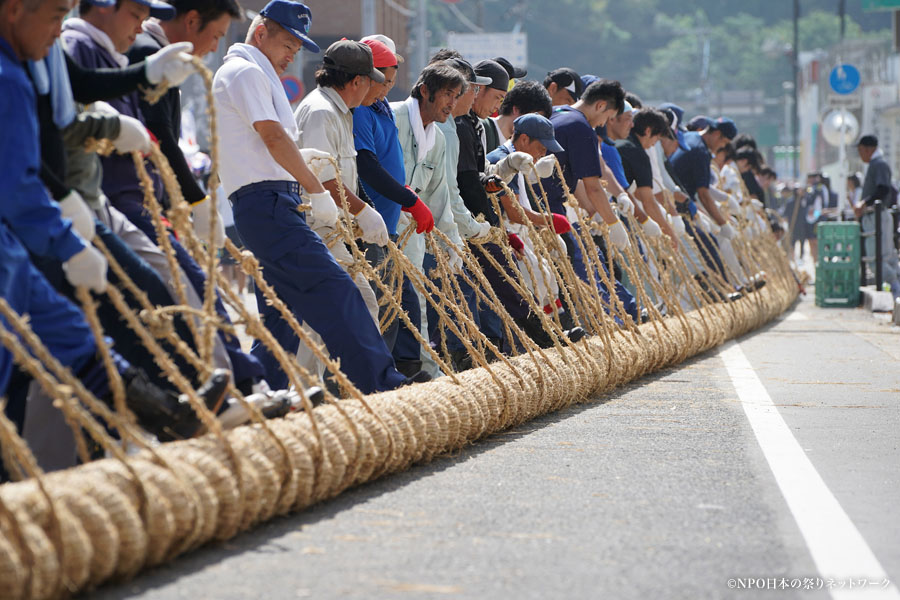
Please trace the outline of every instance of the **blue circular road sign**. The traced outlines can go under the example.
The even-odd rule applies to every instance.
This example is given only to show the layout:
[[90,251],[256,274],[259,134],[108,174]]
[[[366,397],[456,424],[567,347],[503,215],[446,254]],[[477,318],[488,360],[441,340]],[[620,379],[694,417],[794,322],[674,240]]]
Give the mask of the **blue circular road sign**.
[[859,86],[861,78],[859,70],[852,65],[847,64],[843,64],[836,67],[831,71],[829,79],[830,86],[833,91],[838,94],[845,95],[853,93]]

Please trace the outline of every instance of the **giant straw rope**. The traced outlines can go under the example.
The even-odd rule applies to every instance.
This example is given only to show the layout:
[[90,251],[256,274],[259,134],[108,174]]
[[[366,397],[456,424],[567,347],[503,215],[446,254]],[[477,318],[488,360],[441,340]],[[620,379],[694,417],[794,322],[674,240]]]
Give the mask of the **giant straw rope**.
[[[717,302],[728,290],[723,278],[710,275],[702,286],[693,275],[704,268],[660,239],[648,239],[635,221],[630,222],[631,249],[607,253],[633,284],[639,304],[649,310],[649,323],[635,324],[614,293],[607,303],[598,293],[596,283],[613,284],[597,257],[597,240],[607,241],[605,226],[586,226],[574,232],[588,268],[589,284],[579,280],[553,232],[524,220],[528,239],[542,269],[527,261],[517,262],[505,240],[504,223],[484,239],[457,246],[437,229],[425,239],[438,264],[432,273],[421,273],[403,254],[402,245],[412,234],[410,226],[388,250],[389,261],[377,268],[368,265],[354,241],[354,226],[347,213],[326,244],[346,244],[354,260],[345,267],[351,275],[362,274],[381,291],[382,329],[398,318],[404,328],[412,326],[399,304],[400,277],[405,274],[435,310],[442,329],[460,337],[476,367],[456,374],[447,358],[445,334],[427,351],[449,377],[380,394],[362,395],[265,282],[254,256],[227,243],[226,248],[301,338],[328,367],[342,390],[343,400],[327,394],[327,404],[315,408],[304,398],[304,411],[268,422],[249,404],[253,423],[224,432],[160,344],[163,340],[204,376],[210,374],[213,335],[225,327],[212,308],[215,284],[238,316],[236,323],[271,349],[297,390],[318,383],[276,341],[217,271],[217,258],[192,231],[188,208],[164,158],[156,147],[150,157],[164,181],[173,208],[167,215],[186,247],[210,275],[201,308],[190,307],[176,276],[177,307],[153,307],[97,239],[123,289],[111,285],[106,293],[176,388],[187,396],[208,432],[201,437],[157,445],[148,442],[126,407],[124,388],[102,343],[98,343],[111,380],[113,407],[98,400],[52,357],[28,327],[27,316],[18,315],[0,298],[0,313],[9,325],[0,327],[0,338],[21,368],[35,378],[70,423],[82,459],[87,460],[89,443],[100,444],[110,457],[63,471],[43,474],[27,446],[0,409],[0,445],[5,463],[18,482],[0,485],[0,599],[49,599],[127,578],[213,540],[225,540],[272,517],[303,509],[350,488],[453,450],[546,413],[592,399],[620,385],[679,362],[763,325],[792,305],[798,291],[783,250],[749,215],[734,215],[742,230],[732,245],[746,272],[766,271],[769,285],[732,303]],[[483,274],[482,264],[490,264],[523,296],[553,341],[550,348],[539,348],[508,315]],[[474,288],[479,300],[501,316],[507,337],[515,342],[508,357],[478,330],[459,288],[459,276]],[[523,282],[526,275],[531,282],[557,280],[561,299],[589,336],[575,344],[567,343],[557,311],[547,312]],[[142,157],[134,156],[149,211],[159,229],[161,244],[173,268],[176,262]],[[98,341],[103,336],[90,293],[78,289],[78,297]],[[172,317],[185,315],[196,342],[196,351],[173,334]],[[210,72],[197,63],[207,85],[212,124],[213,165],[217,164]],[[484,243],[500,243],[505,264],[480,249]],[[454,273],[448,249],[462,257],[466,270]],[[103,422],[116,428],[122,442],[110,438]],[[141,306],[136,311],[125,301],[124,290]],[[549,213],[545,195],[540,210]]]

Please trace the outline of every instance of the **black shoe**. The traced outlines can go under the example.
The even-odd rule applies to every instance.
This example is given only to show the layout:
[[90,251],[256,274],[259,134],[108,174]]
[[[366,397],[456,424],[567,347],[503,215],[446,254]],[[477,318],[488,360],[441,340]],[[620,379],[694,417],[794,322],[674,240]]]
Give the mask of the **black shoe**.
[[[201,424],[196,414],[186,398],[177,396],[152,384],[142,370],[131,367],[122,375],[126,386],[126,402],[137,418],[140,426],[156,436],[161,442],[192,437],[199,431]],[[225,391],[229,383],[229,374],[225,370],[217,369],[197,392],[200,398],[208,409],[215,413],[220,409],[225,397]]]
[[571,313],[567,310],[559,310],[558,313],[560,323],[563,329],[567,330],[576,328],[578,325],[575,320]]
[[473,361],[467,350],[462,349],[460,350],[455,350],[450,352],[450,361],[455,372],[460,372],[473,368]]
[[395,367],[400,373],[407,377],[411,377],[420,371],[422,367],[422,360],[395,360]]
[[425,371],[422,370],[417,373],[407,378],[399,387],[404,387],[410,385],[418,383],[423,383],[431,381],[432,379],[431,375]]
[[[503,353],[503,338],[487,337],[487,339],[499,352]],[[492,362],[496,361],[500,359],[500,357],[494,354],[491,350],[486,347],[486,358],[488,362]]]
[[753,276],[749,281],[748,286],[751,291],[757,291],[766,286],[767,281],[764,272],[760,272]]
[[550,348],[554,345],[552,337],[544,328],[538,316],[533,313],[529,313],[528,317],[524,319],[515,319],[516,322],[525,333],[530,338],[542,349]]
[[569,329],[564,332],[570,343],[576,343],[585,337],[586,331],[581,327],[574,327]]
[[736,291],[736,292],[731,293],[726,296],[725,299],[728,302],[734,302],[743,298],[744,294],[740,291]]
[[[299,395],[293,391],[289,393],[275,394],[275,397],[261,407],[261,412],[266,419],[272,419],[282,417],[293,411],[302,410],[303,406]],[[324,403],[325,399],[324,390],[316,385],[305,390],[305,395],[314,408]]]
[[650,321],[650,317],[649,310],[646,308],[642,308],[639,315],[640,319],[640,323],[642,324],[646,323]]

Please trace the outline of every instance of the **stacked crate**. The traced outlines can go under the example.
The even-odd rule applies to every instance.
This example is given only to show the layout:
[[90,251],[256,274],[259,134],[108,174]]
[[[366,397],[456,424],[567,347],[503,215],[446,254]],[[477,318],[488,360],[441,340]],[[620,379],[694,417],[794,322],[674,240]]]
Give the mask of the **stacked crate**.
[[815,286],[816,295],[815,302],[818,307],[855,307],[859,305],[860,287],[861,243],[859,222],[820,222],[817,227],[818,250]]

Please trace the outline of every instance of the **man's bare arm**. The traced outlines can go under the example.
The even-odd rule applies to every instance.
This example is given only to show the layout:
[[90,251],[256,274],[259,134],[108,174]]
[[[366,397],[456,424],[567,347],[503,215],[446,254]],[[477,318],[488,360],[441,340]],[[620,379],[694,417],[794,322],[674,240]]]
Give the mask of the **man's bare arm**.
[[597,212],[607,225],[612,225],[618,220],[614,212],[607,196],[600,182],[600,176],[595,176],[582,179],[584,185],[584,189],[591,206],[590,213]]
[[635,196],[641,201],[648,216],[656,222],[667,236],[671,239],[673,244],[677,249],[678,243],[676,233],[672,229],[661,208],[654,197],[652,192],[652,188],[645,186],[643,187],[638,187],[635,192]]
[[253,123],[254,128],[260,136],[273,159],[283,168],[309,193],[324,193],[325,189],[305,163],[295,142],[290,138],[282,125],[275,121],[258,121]]
[[[345,186],[343,186],[345,195],[351,214],[356,215],[365,207],[366,203],[362,200]],[[343,208],[341,201],[338,182],[335,178],[327,181],[322,184],[326,190],[330,193],[333,199],[339,208]]]

